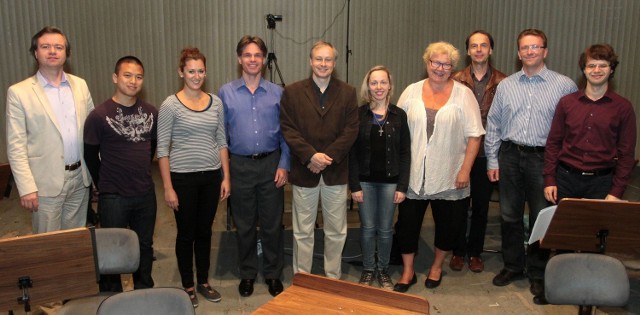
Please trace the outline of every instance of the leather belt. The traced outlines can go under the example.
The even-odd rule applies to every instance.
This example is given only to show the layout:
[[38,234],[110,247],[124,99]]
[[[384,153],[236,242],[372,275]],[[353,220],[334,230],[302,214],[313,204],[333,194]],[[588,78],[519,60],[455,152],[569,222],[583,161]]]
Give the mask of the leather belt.
[[81,167],[81,161],[79,161],[72,164],[66,165],[65,166],[65,170],[69,171],[73,171]]
[[530,153],[544,153],[546,147],[542,146],[529,146],[521,145],[511,141],[503,141],[503,143],[505,143],[510,144],[514,146],[520,151]]
[[608,168],[596,170],[587,171],[578,169],[570,166],[562,162],[559,162],[559,165],[570,173],[585,176],[602,176],[610,174],[613,170],[615,168]]
[[270,155],[276,151],[276,150],[269,152],[267,152],[260,153],[249,155],[237,155],[244,158],[248,158],[254,160],[259,160],[264,158]]

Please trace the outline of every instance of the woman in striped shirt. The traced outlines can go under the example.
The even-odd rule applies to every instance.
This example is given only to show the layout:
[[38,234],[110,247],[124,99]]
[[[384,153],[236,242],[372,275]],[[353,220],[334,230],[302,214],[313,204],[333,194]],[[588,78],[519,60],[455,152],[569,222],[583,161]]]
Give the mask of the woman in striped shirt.
[[[208,284],[208,272],[210,265],[210,252],[213,220],[215,216],[219,200],[225,200],[230,194],[229,158],[225,133],[222,101],[217,96],[201,91],[206,77],[206,57],[196,48],[186,48],[182,50],[178,72],[184,83],[182,90],[168,97],[160,107],[158,125],[158,146],[157,153],[164,189],[164,198],[167,205],[174,210],[177,225],[176,252],[178,266],[183,286],[191,298],[194,308],[198,305],[196,290],[206,299],[213,302],[219,302],[222,296]],[[195,261],[197,286],[194,285],[193,258],[195,253]]]

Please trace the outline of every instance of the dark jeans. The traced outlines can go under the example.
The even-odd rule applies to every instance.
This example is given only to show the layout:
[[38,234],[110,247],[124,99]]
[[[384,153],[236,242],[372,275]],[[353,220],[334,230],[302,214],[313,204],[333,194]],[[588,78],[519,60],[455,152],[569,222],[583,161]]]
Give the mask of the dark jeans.
[[556,180],[558,197],[558,201],[564,198],[577,198],[600,199],[604,199],[608,194],[611,189],[614,172],[600,176],[586,176],[579,174],[571,173],[561,165],[558,165],[556,173]]
[[499,183],[500,195],[500,206],[502,221],[502,245],[504,268],[513,272],[520,272],[526,269],[528,277],[532,279],[543,279],[545,266],[549,256],[549,250],[540,249],[538,241],[528,246],[528,254],[525,266],[525,251],[524,220],[523,222],[525,200],[529,208],[529,222],[528,231],[530,232],[536,220],[540,210],[550,205],[544,197],[544,184],[542,175],[544,160],[544,152],[528,152],[520,150],[517,146],[509,142],[503,142],[499,152],[500,179]]
[[420,233],[425,212],[430,203],[435,225],[435,237],[434,241],[435,247],[444,251],[452,250],[455,246],[459,232],[462,226],[462,221],[466,220],[466,215],[468,207],[468,199],[466,198],[459,200],[417,200],[406,198],[399,206],[398,220],[396,224],[396,236],[398,245],[402,254],[416,253],[418,248]]
[[[137,234],[139,240],[140,254],[140,263],[137,271],[133,275],[134,289],[152,288],[154,284],[152,277],[153,251],[153,237],[155,225],[157,207],[156,202],[155,187],[148,192],[142,196],[127,197],[108,193],[100,194],[98,204],[98,210],[100,215],[102,228],[129,228]],[[120,280],[120,275],[102,275],[100,282],[100,287],[101,291],[110,291],[121,292],[122,288]]]
[[284,252],[282,226],[282,221],[284,201],[284,187],[277,188],[274,181],[276,172],[280,158],[279,152],[275,152],[264,158],[257,160],[231,154],[230,172],[233,193],[230,198],[231,212],[236,228],[238,251],[238,266],[241,279],[255,279],[258,271],[257,239],[261,240],[263,264],[263,274],[265,279],[280,279],[284,262]]
[[210,253],[213,221],[216,213],[220,194],[221,170],[209,171],[186,173],[171,173],[172,185],[178,197],[179,207],[174,212],[177,228],[176,246],[175,250],[183,288],[189,288],[194,287],[194,281],[193,262],[195,257],[196,276],[198,284],[208,283],[208,274],[210,266]]
[[454,255],[464,257],[468,254],[469,257],[479,257],[483,250],[488,218],[488,213],[490,198],[494,188],[494,184],[489,181],[487,174],[487,161],[486,157],[477,157],[474,162],[470,175],[471,183],[470,182],[471,204],[470,210],[471,212],[468,237],[466,234],[467,230],[467,220],[464,221],[464,225],[459,236],[458,241],[457,248],[453,250]]

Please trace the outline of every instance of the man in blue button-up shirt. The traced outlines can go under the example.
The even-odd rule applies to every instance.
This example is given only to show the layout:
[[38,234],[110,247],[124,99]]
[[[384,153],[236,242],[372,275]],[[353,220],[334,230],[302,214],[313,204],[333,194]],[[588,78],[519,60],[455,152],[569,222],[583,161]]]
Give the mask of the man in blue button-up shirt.
[[502,221],[502,247],[504,266],[502,270],[492,281],[495,286],[504,286],[522,277],[525,270],[530,282],[530,290],[534,297],[533,301],[537,304],[545,304],[544,285],[544,271],[548,257],[548,250],[541,250],[538,243],[531,244],[528,248],[529,252],[525,257],[523,221],[525,200],[529,207],[529,232],[533,226],[541,209],[550,206],[544,196],[543,168],[544,160],[544,149],[556,106],[561,97],[577,90],[575,83],[567,77],[547,68],[544,61],[548,54],[546,34],[536,29],[528,29],[521,32],[518,38],[518,56],[522,63],[522,70],[509,76],[499,84],[488,115],[485,142],[488,176],[491,181],[499,181],[500,197],[500,206]]
[[[238,262],[241,279],[238,290],[241,296],[250,296],[253,292],[253,286],[258,270],[258,258],[256,249],[258,237],[261,241],[263,261],[263,274],[271,295],[275,296],[284,290],[280,279],[283,266],[282,218],[284,197],[283,188],[287,181],[290,164],[289,148],[285,142],[280,130],[280,101],[283,89],[279,86],[263,79],[262,74],[267,49],[262,39],[252,36],[244,36],[237,45],[238,62],[242,68],[242,77],[226,84],[220,88],[219,96],[223,102],[224,107],[228,146],[231,155],[230,162],[231,183],[234,193],[230,198],[231,214],[237,229],[238,249]],[[261,227],[258,236],[257,224]]]

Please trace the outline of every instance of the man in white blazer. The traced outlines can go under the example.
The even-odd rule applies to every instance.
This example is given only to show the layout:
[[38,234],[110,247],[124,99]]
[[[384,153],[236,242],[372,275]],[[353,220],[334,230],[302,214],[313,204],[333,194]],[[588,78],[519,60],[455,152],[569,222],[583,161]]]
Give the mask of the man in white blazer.
[[66,36],[58,28],[47,26],[33,36],[30,51],[38,62],[38,72],[34,75],[8,88],[6,106],[7,153],[13,174],[20,196],[21,205],[32,212],[32,225],[34,233],[40,233],[85,226],[91,179],[83,160],[83,126],[88,113],[95,108],[86,83],[83,79],[63,72],[63,67],[70,52],[70,47]]

